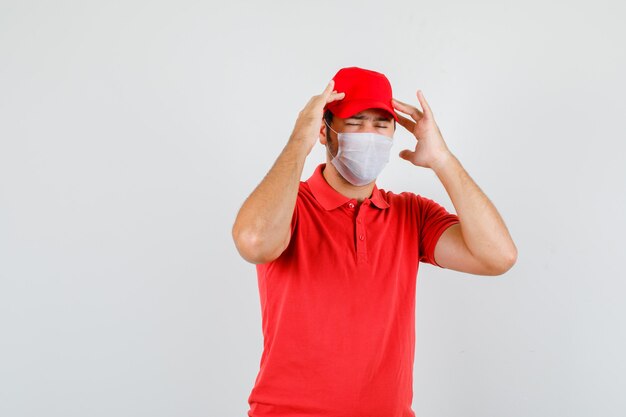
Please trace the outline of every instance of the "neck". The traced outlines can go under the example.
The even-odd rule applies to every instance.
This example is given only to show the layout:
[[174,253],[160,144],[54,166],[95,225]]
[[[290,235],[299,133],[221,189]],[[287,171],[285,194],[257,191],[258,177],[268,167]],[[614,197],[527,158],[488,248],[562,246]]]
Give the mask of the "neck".
[[341,194],[347,197],[356,199],[360,203],[366,198],[370,197],[374,188],[375,182],[361,186],[355,186],[342,177],[331,163],[327,160],[326,164],[322,172],[324,178],[331,187]]

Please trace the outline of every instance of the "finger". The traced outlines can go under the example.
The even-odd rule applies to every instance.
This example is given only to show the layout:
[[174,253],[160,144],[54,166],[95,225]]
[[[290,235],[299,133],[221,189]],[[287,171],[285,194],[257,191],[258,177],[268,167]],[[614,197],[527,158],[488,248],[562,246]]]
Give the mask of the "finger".
[[326,103],[329,103],[334,101],[343,99],[345,97],[345,93],[343,92],[340,93],[334,92],[326,99]]
[[395,99],[392,99],[392,104],[394,107],[396,109],[411,116],[415,121],[419,121],[423,115],[421,111],[415,107],[399,101]]
[[321,96],[325,99],[327,99],[330,95],[334,88],[334,81],[332,78],[329,83],[327,85],[325,89],[322,93]]
[[423,115],[422,111],[416,107],[400,101],[394,98],[393,100],[392,98],[392,105],[407,114],[408,114],[418,113],[420,119]]
[[410,161],[415,153],[414,151],[411,151],[407,149],[404,149],[406,150],[402,150],[399,154],[399,157],[403,159],[408,160]]
[[430,115],[428,116],[432,116],[432,112],[421,90],[417,90],[417,97],[419,101],[422,108],[423,110],[424,108],[424,113]]
[[398,123],[410,132],[413,132],[416,123],[396,112],[396,114],[398,118]]

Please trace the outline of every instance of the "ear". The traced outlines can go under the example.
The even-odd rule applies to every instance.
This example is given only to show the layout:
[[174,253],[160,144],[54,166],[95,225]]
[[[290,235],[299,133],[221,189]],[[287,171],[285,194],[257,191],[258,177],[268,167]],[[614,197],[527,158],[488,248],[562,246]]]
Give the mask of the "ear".
[[326,145],[327,141],[326,134],[326,125],[324,121],[322,119],[322,123],[320,129],[319,140],[322,145]]

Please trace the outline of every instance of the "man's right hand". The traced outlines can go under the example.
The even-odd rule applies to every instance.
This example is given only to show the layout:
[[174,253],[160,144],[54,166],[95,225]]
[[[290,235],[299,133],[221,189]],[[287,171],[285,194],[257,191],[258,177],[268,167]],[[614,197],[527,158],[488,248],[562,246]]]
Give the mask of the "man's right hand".
[[308,155],[319,138],[319,130],[321,126],[323,115],[323,110],[326,104],[346,97],[344,92],[339,93],[333,89],[335,80],[331,80],[321,94],[313,96],[306,105],[300,112],[297,119],[292,133],[290,137],[290,141],[294,140],[304,142],[306,149]]

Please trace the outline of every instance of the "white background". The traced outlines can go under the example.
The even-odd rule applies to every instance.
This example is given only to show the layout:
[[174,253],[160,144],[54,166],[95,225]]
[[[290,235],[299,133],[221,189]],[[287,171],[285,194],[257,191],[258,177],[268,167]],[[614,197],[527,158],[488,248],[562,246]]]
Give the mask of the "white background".
[[[414,408],[417,415],[437,417],[620,416],[626,415],[624,269],[626,222],[625,86],[626,56],[623,2],[612,2],[292,1],[0,1],[0,416],[245,416],[262,349],[261,317],[255,268],[239,257],[229,232],[240,205],[269,169],[288,138],[298,113],[313,94],[319,94],[340,67],[358,66],[386,73],[397,99],[417,105],[416,90],[422,88],[450,149],[500,211],[520,252],[516,266],[502,277],[481,277],[421,265],[418,278]],[[398,192],[410,191],[432,198],[453,212],[449,197],[434,173],[399,159],[397,153],[415,143],[399,124],[391,162],[378,180],[379,187]],[[304,180],[325,157],[319,143],[306,161]]]

